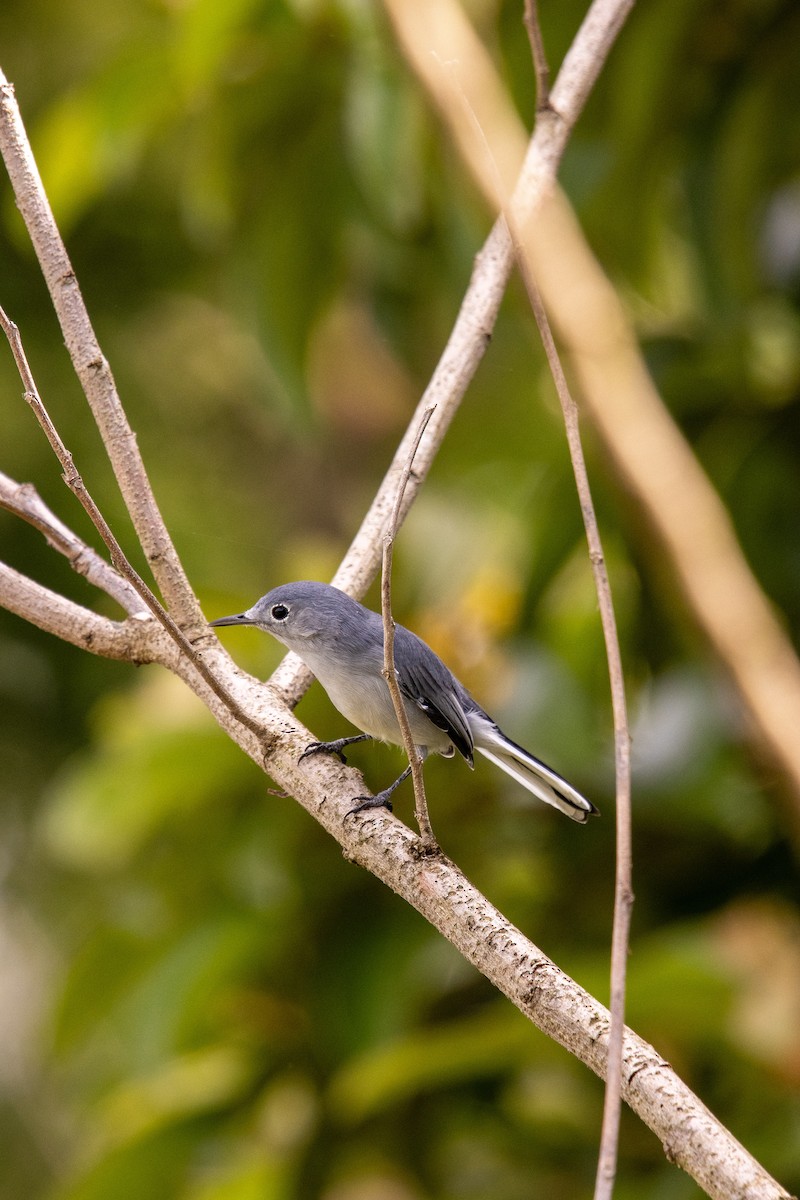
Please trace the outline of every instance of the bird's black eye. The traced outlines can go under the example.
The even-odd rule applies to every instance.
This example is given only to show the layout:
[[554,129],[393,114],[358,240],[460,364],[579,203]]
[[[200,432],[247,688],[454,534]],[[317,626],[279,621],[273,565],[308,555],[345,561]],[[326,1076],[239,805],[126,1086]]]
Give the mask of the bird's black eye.
[[285,621],[289,614],[289,608],[283,604],[274,604],[271,609],[271,614],[274,619],[278,621]]

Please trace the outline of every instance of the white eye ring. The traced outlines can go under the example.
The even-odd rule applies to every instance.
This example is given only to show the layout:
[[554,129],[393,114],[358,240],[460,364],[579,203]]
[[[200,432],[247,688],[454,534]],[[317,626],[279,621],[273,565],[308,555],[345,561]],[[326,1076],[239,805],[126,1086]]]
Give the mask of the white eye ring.
[[274,619],[281,622],[286,620],[289,614],[289,607],[284,604],[279,603],[272,606],[270,611],[273,618]]

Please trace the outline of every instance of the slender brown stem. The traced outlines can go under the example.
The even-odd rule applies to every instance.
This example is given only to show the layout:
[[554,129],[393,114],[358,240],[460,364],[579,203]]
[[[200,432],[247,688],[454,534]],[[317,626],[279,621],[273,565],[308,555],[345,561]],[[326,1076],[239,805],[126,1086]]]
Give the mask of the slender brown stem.
[[264,733],[263,727],[246,712],[208,666],[196,649],[129,561],[75,466],[72,455],[61,438],[41,399],[25,353],[18,327],[0,307],[0,325],[8,341],[25,390],[25,396],[62,468],[64,481],[84,508],[108,549],[113,566],[129,583],[186,656],[190,659],[200,675],[217,696],[248,729],[260,736]]
[[432,406],[423,413],[398,484],[394,505],[383,541],[381,592],[381,602],[384,636],[384,663],[383,674],[388,686],[402,735],[403,745],[410,763],[414,790],[417,823],[425,849],[433,849],[437,845],[430,822],[424,784],[422,760],[412,737],[406,710],[398,683],[394,654],[395,625],[392,613],[391,590],[393,547],[399,525],[404,494],[412,469],[415,456],[436,406]]
[[541,112],[550,107],[550,73],[540,25],[537,0],[525,0],[523,20],[528,34],[536,79],[536,104],[537,112]]

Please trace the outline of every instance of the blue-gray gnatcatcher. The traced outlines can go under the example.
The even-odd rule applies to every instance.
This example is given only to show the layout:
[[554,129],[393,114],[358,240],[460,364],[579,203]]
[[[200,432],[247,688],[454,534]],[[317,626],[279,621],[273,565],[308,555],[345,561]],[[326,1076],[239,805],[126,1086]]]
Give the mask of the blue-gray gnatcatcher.
[[[275,587],[245,612],[211,621],[212,626],[254,626],[267,632],[299,656],[322,684],[336,708],[364,733],[330,742],[312,743],[301,757],[320,752],[336,753],[343,761],[344,746],[374,738],[402,746],[402,737],[386,681],[383,677],[383,625],[381,617],[333,586],[317,582],[297,582]],[[430,751],[451,758],[457,749],[472,768],[475,748],[538,797],[581,824],[599,810],[553,770],[506,736],[438,657],[418,636],[397,624],[394,645],[395,667],[413,738],[423,760]],[[354,812],[375,807],[391,808],[390,796],[410,773],[410,765],[391,785],[373,797],[358,797]]]

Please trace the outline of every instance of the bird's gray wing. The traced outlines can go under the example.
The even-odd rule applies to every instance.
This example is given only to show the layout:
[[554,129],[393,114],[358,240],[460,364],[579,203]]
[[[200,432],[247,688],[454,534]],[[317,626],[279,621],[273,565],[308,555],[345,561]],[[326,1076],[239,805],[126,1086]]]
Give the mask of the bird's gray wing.
[[421,710],[436,727],[447,733],[456,748],[469,764],[473,766],[473,742],[463,702],[467,695],[463,687],[437,655],[418,637],[398,624],[395,634],[395,661],[401,693]]

